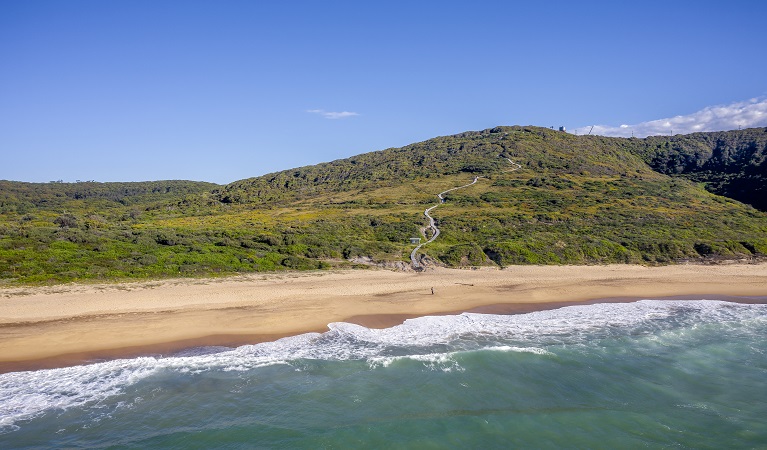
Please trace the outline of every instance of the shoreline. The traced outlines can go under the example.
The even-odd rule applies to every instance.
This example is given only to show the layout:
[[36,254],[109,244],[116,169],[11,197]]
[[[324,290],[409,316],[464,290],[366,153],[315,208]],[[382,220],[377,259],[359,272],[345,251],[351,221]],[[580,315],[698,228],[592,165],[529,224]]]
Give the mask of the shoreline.
[[231,347],[268,341],[309,332],[326,332],[328,323],[345,321],[373,328],[385,328],[402,323],[405,319],[430,315],[459,314],[463,312],[498,314],[518,314],[580,304],[635,301],[647,298],[658,299],[710,298],[747,303],[767,303],[767,263],[711,266],[688,265],[653,267],[621,265],[595,266],[515,266],[501,270],[432,269],[424,273],[389,272],[385,270],[322,272],[243,276],[219,279],[175,280],[109,285],[71,285],[35,288],[0,289],[0,373],[63,367],[113,359],[174,354],[190,348],[209,346]]
[[[327,327],[323,329],[308,330],[293,334],[228,334],[203,336],[195,338],[130,347],[78,352],[47,357],[35,360],[0,362],[0,374],[23,371],[53,369],[120,359],[127,359],[139,357],[165,357],[180,354],[187,350],[204,347],[222,347],[235,348],[241,346],[273,341],[283,338],[312,332],[321,333],[328,331]],[[359,325],[374,329],[382,329],[402,324],[405,320],[427,316],[457,315],[467,313],[507,315],[522,314],[557,309],[568,306],[589,305],[604,303],[628,303],[644,300],[640,297],[620,297],[544,303],[506,303],[485,305],[462,311],[445,311],[423,314],[377,314],[354,316],[340,321]],[[735,296],[712,294],[704,294],[723,301],[746,304],[767,304],[767,296]],[[702,295],[682,295],[652,299],[655,300],[699,300]]]

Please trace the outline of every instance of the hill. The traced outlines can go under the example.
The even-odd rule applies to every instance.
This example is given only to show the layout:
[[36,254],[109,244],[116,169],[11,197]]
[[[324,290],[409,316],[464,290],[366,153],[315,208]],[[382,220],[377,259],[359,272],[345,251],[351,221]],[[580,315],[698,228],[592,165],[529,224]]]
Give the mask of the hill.
[[167,181],[98,183],[93,181],[72,183],[57,182],[43,183],[29,183],[0,180],[0,213],[13,213],[24,214],[30,211],[56,211],[65,209],[80,210],[98,210],[113,207],[137,205],[147,205],[210,191],[219,186],[213,183],[171,180]]
[[[220,186],[182,182],[166,184],[167,192],[149,187],[121,197],[118,186],[67,185],[0,182],[0,276],[5,283],[47,283],[73,280],[136,277],[194,276],[242,272],[363,266],[372,263],[406,268],[410,251],[409,238],[420,234],[427,223],[422,211],[437,202],[435,194],[481,177],[475,185],[446,194],[446,203],[433,212],[442,235],[421,251],[426,263],[458,266],[530,264],[595,264],[615,262],[656,264],[760,257],[767,254],[767,213],[713,192],[728,193],[759,206],[764,186],[764,129],[637,139],[576,136],[544,128],[514,126],[435,138],[404,147],[373,152],[327,163],[283,171]],[[34,201],[38,192],[46,192],[51,201]],[[508,159],[522,166],[513,172]]]
[[767,211],[767,128],[755,128],[738,131],[699,133],[669,137],[652,137],[642,140],[638,153],[652,168],[664,174],[679,175],[691,180],[704,183],[709,191],[750,204],[763,211]]
[[649,170],[643,161],[616,145],[616,141],[587,139],[542,128],[530,127],[497,127],[492,129],[436,138],[403,147],[368,153],[341,160],[279,172],[236,182],[226,186],[219,193],[221,201],[228,203],[270,204],[308,198],[320,193],[365,190],[399,185],[422,179],[430,179],[462,173],[469,173],[489,175],[502,172],[508,164],[502,157],[524,157],[529,168],[538,172],[553,172],[567,174],[613,175],[628,170]]

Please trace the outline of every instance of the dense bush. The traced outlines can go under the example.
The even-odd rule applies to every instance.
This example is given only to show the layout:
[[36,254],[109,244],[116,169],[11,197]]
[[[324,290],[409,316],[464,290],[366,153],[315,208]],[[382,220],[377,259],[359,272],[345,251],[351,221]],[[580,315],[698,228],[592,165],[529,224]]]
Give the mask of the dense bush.
[[[500,127],[490,130],[443,137],[404,147],[245,180],[224,187],[192,182],[110,183],[20,183],[0,181],[0,283],[55,283],[75,280],[201,276],[259,271],[308,270],[350,266],[349,260],[368,262],[407,261],[412,247],[408,241],[428,225],[422,211],[437,202],[436,193],[468,183],[477,175],[483,177],[474,185],[446,195],[446,203],[432,211],[443,234],[421,251],[447,266],[534,264],[668,263],[767,256],[767,213],[706,191],[697,181],[705,181],[709,189],[738,189],[753,197],[764,189],[764,142],[762,129],[638,140],[573,135],[535,127]],[[524,166],[513,172],[507,157]]]

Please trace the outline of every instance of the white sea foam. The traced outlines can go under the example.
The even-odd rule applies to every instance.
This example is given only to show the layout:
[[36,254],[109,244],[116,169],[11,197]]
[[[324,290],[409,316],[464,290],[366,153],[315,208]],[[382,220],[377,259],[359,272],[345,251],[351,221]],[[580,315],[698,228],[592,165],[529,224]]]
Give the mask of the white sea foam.
[[394,363],[404,361],[415,361],[420,362],[426,367],[433,370],[439,370],[447,372],[455,370],[463,370],[463,368],[457,360],[463,355],[471,353],[478,350],[483,351],[529,353],[539,355],[553,355],[553,353],[543,348],[531,347],[502,346],[498,346],[469,351],[468,350],[442,353],[415,354],[400,356],[376,356],[368,358],[370,368],[387,367]]
[[455,352],[443,353],[419,354],[403,356],[373,357],[369,358],[368,362],[371,368],[384,367],[388,367],[397,362],[406,361],[414,361],[422,363],[423,366],[431,370],[439,370],[444,372],[459,371],[464,370],[454,358]]
[[104,399],[124,393],[127,387],[167,371],[189,375],[213,370],[224,371],[246,371],[270,365],[296,364],[301,360],[364,360],[374,367],[387,367],[396,361],[404,359],[419,361],[436,370],[461,370],[456,358],[459,353],[488,350],[511,352],[524,352],[542,355],[550,354],[549,346],[583,342],[608,336],[645,334],[664,329],[675,329],[708,323],[763,323],[767,318],[767,305],[746,305],[715,301],[644,301],[630,303],[602,304],[569,307],[518,315],[491,315],[467,313],[451,316],[433,316],[410,319],[398,326],[385,329],[372,329],[348,323],[330,323],[326,333],[311,333],[214,353],[215,349],[173,357],[144,357],[57,369],[0,374],[0,432],[12,430],[19,421],[33,418],[46,412],[96,404]]
[[497,347],[491,347],[484,350],[489,351],[513,352],[524,353],[530,353],[538,355],[546,355],[550,356],[555,354],[543,348],[531,347],[502,346]]

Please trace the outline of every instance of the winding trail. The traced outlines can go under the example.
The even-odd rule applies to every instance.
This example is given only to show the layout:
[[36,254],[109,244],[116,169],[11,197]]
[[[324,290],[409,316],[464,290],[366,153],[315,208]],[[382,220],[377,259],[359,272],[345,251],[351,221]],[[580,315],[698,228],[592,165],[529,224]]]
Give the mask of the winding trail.
[[[421,269],[421,264],[416,259],[416,254],[421,247],[434,241],[440,234],[440,229],[436,226],[435,219],[430,214],[430,212],[445,202],[443,195],[453,191],[471,186],[477,183],[478,180],[483,177],[475,176],[474,180],[470,183],[449,189],[438,194],[437,195],[440,201],[441,202],[424,210],[424,214],[429,220],[429,227],[433,232],[432,237],[425,242],[420,244],[414,248],[410,255],[411,263],[414,269]],[[510,170],[504,171],[504,173],[511,172],[521,169],[522,166],[508,158],[504,158],[515,167]]]
[[517,166],[512,169],[503,172],[503,173],[516,171],[517,170],[521,169],[522,167],[520,164],[516,163],[510,159],[508,158],[503,158],[505,159],[514,166]]

